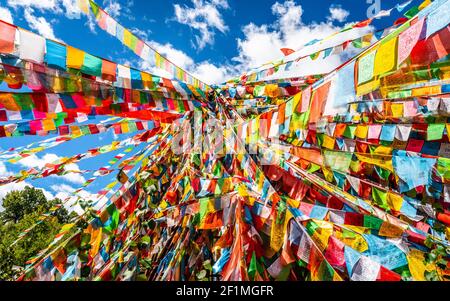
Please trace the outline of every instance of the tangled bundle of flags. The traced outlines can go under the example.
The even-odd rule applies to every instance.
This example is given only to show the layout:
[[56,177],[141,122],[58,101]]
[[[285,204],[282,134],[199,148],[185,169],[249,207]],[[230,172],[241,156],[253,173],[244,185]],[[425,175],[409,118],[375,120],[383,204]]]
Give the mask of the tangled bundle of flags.
[[[81,50],[42,37],[0,21],[0,81],[9,88],[0,93],[0,136],[4,139],[26,135],[53,136],[45,140],[0,152],[0,159],[15,163],[32,155],[87,135],[100,135],[112,129],[116,134],[133,133],[132,137],[52,162],[39,169],[32,168],[0,179],[0,185],[75,172],[94,175],[59,206],[72,206],[74,201],[84,210],[63,228],[50,245],[28,261],[25,272],[17,280],[118,280],[185,281],[200,280],[397,281],[450,280],[450,0],[425,1],[421,6],[412,8],[390,28],[308,54],[285,50],[285,59],[261,67],[221,85],[207,86],[163,57],[108,15],[92,1],[80,0],[83,12],[93,14],[100,27],[117,38],[141,57],[172,73],[174,79],[163,78],[91,55]],[[330,73],[292,76],[297,70],[296,63],[342,53],[351,44],[358,50],[355,56]],[[103,167],[87,171],[70,171],[70,165],[81,160],[104,155],[123,148]],[[83,199],[78,193],[99,178],[113,175],[113,181],[96,193],[97,199]],[[60,207],[54,207],[40,218],[37,225],[50,217]],[[369,26],[370,18],[343,31]],[[15,244],[24,239],[34,226],[21,233]],[[99,122],[91,121],[102,115],[110,118]],[[395,7],[401,12],[410,2]],[[309,45],[320,45],[322,41],[314,40]]]

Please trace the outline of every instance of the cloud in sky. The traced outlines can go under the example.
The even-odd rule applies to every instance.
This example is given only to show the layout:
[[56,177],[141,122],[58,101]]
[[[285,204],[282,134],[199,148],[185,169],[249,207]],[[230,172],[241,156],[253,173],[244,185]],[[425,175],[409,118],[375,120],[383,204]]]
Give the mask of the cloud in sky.
[[[75,188],[69,185],[63,184],[59,184],[57,185],[53,185],[49,187],[55,194],[54,198],[58,198],[64,202],[68,197],[72,198],[65,203],[66,210],[73,211],[81,215],[83,212],[82,208],[78,204],[74,205],[77,199],[74,194]],[[78,196],[85,200],[90,200],[94,202],[98,199],[98,194],[93,194],[85,190],[81,190],[83,191],[78,192],[77,196]]]
[[60,0],[60,4],[65,10],[65,16],[69,18],[70,19],[79,19],[81,15],[81,11],[77,3],[78,0]]
[[122,7],[120,3],[110,0],[108,0],[103,2],[104,4],[104,11],[114,18],[116,18],[120,16]]
[[71,18],[69,19],[79,18],[81,12],[78,6],[77,0],[7,0],[7,5],[15,9],[21,7],[25,9],[30,8],[36,9],[42,12],[46,11],[50,11],[55,14],[60,14],[64,13],[66,17]]
[[70,19],[79,18],[80,16],[80,11],[77,4],[77,0],[38,0],[40,1],[32,0],[8,0],[7,4],[16,11],[20,8],[23,8],[23,15],[31,29],[43,36],[50,39],[59,40],[55,35],[52,25],[45,17],[41,16],[39,17],[35,16],[35,11],[46,12],[50,12],[54,14],[63,14]]
[[26,21],[27,21],[31,29],[35,30],[37,33],[46,38],[57,40],[52,27],[50,23],[43,17],[37,17],[33,15],[33,11],[34,12],[32,8],[26,8],[24,12],[24,16]]
[[[153,41],[148,41],[147,43],[168,59],[177,65],[190,73],[207,84],[212,84],[221,83],[228,79],[231,75],[235,73],[235,68],[230,65],[217,65],[208,61],[204,61],[197,63],[187,54],[183,51],[177,49],[170,43],[163,44]],[[136,59],[135,61],[138,68],[156,75],[164,77],[172,78],[172,75],[166,71],[155,67],[151,62]],[[132,63],[127,60],[128,65]]]
[[[3,199],[9,192],[14,191],[20,191],[25,189],[25,187],[34,187],[33,185],[27,182],[20,182],[16,183],[11,183],[1,186],[0,191],[0,211],[4,209],[1,205]],[[50,192],[46,190],[41,188],[35,187],[37,189],[41,189],[43,192],[45,197],[50,200],[54,199],[54,195]]]
[[[135,20],[135,18],[134,14],[131,9],[134,5],[134,1],[132,0],[127,0],[124,4],[120,4],[117,0],[103,0],[103,7],[105,11],[106,12],[111,16],[115,18],[121,16],[126,18],[130,20]],[[66,0],[69,1],[74,1],[72,0]]]
[[215,29],[225,34],[230,28],[226,25],[220,10],[221,9],[228,9],[229,7],[227,0],[191,0],[193,5],[192,8],[186,5],[182,6],[178,4],[174,4],[175,17],[173,18],[178,22],[188,26],[194,30],[200,32],[195,37],[196,46],[200,49],[202,49],[207,45],[213,45],[214,43]]
[[[19,161],[18,163],[23,166],[27,168],[37,168],[42,169],[45,165],[45,164],[54,162],[62,158],[57,155],[50,153],[40,157],[34,154],[26,158]],[[58,178],[74,184],[82,184],[87,180],[79,173],[69,173],[62,176],[50,176],[52,177],[56,177]],[[65,170],[70,171],[79,171],[80,169],[77,164],[69,164],[65,166]]]
[[[22,182],[15,183],[11,183],[4,185],[3,184],[0,188],[0,211],[3,210],[2,203],[3,198],[10,192],[16,190],[20,190],[18,191],[25,189],[25,187],[30,186],[28,187],[33,187],[34,186],[24,181]],[[8,170],[3,162],[0,161],[0,177],[7,177],[14,174],[14,173]],[[52,199],[54,198],[53,194],[48,191],[44,189],[42,189],[44,194],[47,199]]]
[[58,8],[59,10],[59,5],[58,0],[38,0],[40,1],[32,0],[8,0],[8,5],[12,7],[31,7],[43,10],[54,9]]
[[[2,204],[2,200],[10,191],[20,191],[24,189],[28,186],[30,187],[34,187],[43,191],[45,197],[49,200],[56,198],[64,201],[66,198],[75,196],[74,195],[75,188],[69,185],[62,183],[51,185],[49,190],[36,186],[25,181],[15,183],[9,183],[0,187],[0,211],[3,210]],[[20,161],[21,165],[29,168],[33,167],[37,168],[41,168],[46,164],[54,161],[60,157],[54,154],[48,154],[40,158],[34,155]],[[80,184],[85,182],[85,178],[78,174],[69,174],[58,178],[74,184]],[[78,194],[82,199],[97,201],[97,194],[93,194],[85,190],[81,190]],[[75,201],[77,199],[73,198],[66,203],[65,205],[68,210],[77,212],[79,214],[84,213],[79,205],[70,207]],[[4,163],[0,161],[0,177],[7,177],[15,174],[8,170]],[[67,168],[67,170],[79,170],[78,165],[74,164],[70,164]],[[58,176],[51,176],[55,178]]]
[[9,171],[5,165],[1,160],[0,162],[0,177],[7,177],[13,175],[13,173]]
[[107,202],[107,198],[98,196],[100,195],[91,193],[85,190],[79,191],[76,198],[74,192],[76,189],[69,185],[63,184],[61,185],[53,185],[49,188],[56,193],[54,197],[64,201],[67,197],[71,197],[65,204],[65,208],[70,212],[74,211],[79,215],[84,214],[84,211],[78,203],[76,203],[78,197],[84,200],[88,200],[92,201],[95,205],[93,210],[98,210],[103,207],[106,202]]
[[[59,185],[54,185],[50,186],[50,189],[56,193],[55,197],[60,199],[63,200],[70,196],[70,197],[73,196],[76,189],[73,187],[69,185],[65,184],[57,184]],[[84,190],[82,190],[77,194],[80,196],[87,199],[95,200],[98,196],[96,194],[92,194]]]
[[8,23],[13,23],[13,18],[11,13],[9,9],[2,7],[0,7],[0,19],[7,22]]
[[333,5],[329,8],[330,14],[329,19],[332,21],[344,22],[346,20],[350,13],[346,10],[341,7],[342,6]]
[[[11,191],[19,191],[23,190],[27,187],[33,187],[42,191],[44,195],[48,200],[52,200],[58,198],[63,201],[68,197],[73,197],[69,201],[65,203],[65,207],[70,211],[68,212],[74,211],[79,215],[83,214],[83,211],[79,205],[72,206],[76,200],[73,193],[76,189],[68,185],[64,184],[53,185],[50,187],[51,191],[35,186],[27,182],[21,182],[17,183],[12,183],[2,186],[0,190],[0,211],[3,211],[2,202],[3,198]],[[91,200],[95,201],[97,199],[97,195],[83,190],[77,194],[82,198],[86,200]]]
[[[40,34],[52,39],[56,39],[50,23],[43,17],[35,17],[33,13],[36,10],[42,13],[46,12],[59,15],[63,15],[70,19],[80,19],[81,15],[81,11],[79,8],[77,0],[7,0],[7,4],[16,11],[20,8],[23,8],[25,18],[31,29],[35,30]],[[89,16],[86,24],[91,31],[95,33],[95,23],[92,16]]]
[[276,2],[272,7],[272,13],[277,19],[275,23],[271,24],[264,24],[259,26],[251,23],[243,27],[244,38],[237,41],[239,55],[234,58],[236,62],[243,65],[245,64],[249,67],[256,67],[273,60],[279,59],[282,55],[280,51],[281,48],[290,48],[296,50],[311,40],[324,38],[341,29],[341,27],[334,25],[331,18],[324,22],[305,24],[302,19],[304,12],[302,6],[298,4],[293,0],[288,0],[282,3]]

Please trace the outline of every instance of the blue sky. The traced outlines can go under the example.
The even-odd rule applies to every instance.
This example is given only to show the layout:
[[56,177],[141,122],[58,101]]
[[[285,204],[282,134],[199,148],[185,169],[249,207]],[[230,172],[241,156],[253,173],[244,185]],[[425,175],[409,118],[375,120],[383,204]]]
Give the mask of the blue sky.
[[[285,47],[297,49],[312,39],[325,37],[343,28],[346,24],[367,19],[368,0],[282,0],[277,2],[273,0],[244,1],[240,0],[196,0],[150,1],[98,0],[96,1],[123,25],[148,42],[174,62],[208,82],[220,82],[251,68],[281,57],[279,49]],[[0,0],[0,18],[50,38],[57,39],[95,55],[106,58],[141,69],[152,70],[152,66],[148,66],[130,51],[121,45],[119,41],[104,32],[93,22],[79,12],[74,0]],[[31,159],[16,165],[0,162],[0,177],[62,156],[68,156],[84,152],[91,148],[111,143],[114,139],[123,139],[131,135],[117,137],[110,133],[81,138],[41,153]],[[44,189],[49,196],[64,196],[80,186],[83,179],[88,179],[90,174],[70,176],[60,179],[54,177],[36,181],[0,187],[0,198],[12,189],[21,189],[26,183]],[[0,149],[27,144],[44,139],[40,137],[20,137],[16,138],[0,139]],[[77,167],[83,169],[90,169],[94,166],[100,168],[121,150],[109,154],[80,162]],[[395,11],[389,17],[374,21],[373,26],[379,30],[389,26],[402,15]],[[112,180],[109,176],[91,185],[85,194],[95,193]],[[381,9],[387,9],[405,1],[381,0]],[[414,0],[410,6],[420,4],[420,0]]]

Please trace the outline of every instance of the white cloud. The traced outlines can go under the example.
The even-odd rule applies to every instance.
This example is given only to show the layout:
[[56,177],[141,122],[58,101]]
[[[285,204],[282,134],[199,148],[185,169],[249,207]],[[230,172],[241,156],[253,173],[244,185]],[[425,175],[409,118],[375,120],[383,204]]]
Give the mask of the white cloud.
[[[126,3],[121,4],[116,0],[103,0],[103,8],[108,14],[114,18],[120,17],[118,16],[124,17],[132,21],[135,20],[135,15],[132,11],[131,9],[134,5],[134,1],[132,0],[128,0],[124,2]],[[142,18],[146,19],[146,15]]]
[[148,40],[148,35],[153,31],[149,30],[142,30],[134,27],[132,28],[128,29],[140,39],[144,41]]
[[[11,183],[6,185],[0,186],[0,212],[4,208],[1,206],[3,198],[11,191],[20,191],[25,189],[25,187],[33,187],[42,191],[44,195],[48,200],[52,200],[58,198],[63,201],[69,197],[73,197],[76,189],[69,185],[63,184],[53,185],[49,187],[54,193],[42,188],[33,185],[27,182],[21,182],[17,183]],[[83,214],[83,211],[79,205],[73,206],[76,200],[74,197],[65,203],[65,207],[70,211],[74,211],[79,214]],[[98,197],[98,194],[93,194],[85,190],[81,190],[78,194],[82,199],[96,201]]]
[[180,23],[186,25],[199,32],[199,35],[194,36],[196,43],[199,49],[203,49],[207,45],[213,45],[214,41],[215,29],[223,33],[227,32],[229,29],[225,22],[219,9],[228,9],[229,7],[227,0],[191,0],[194,7],[182,6],[178,4],[174,4],[175,16],[175,20]]
[[[24,188],[28,186],[30,187],[34,187],[34,186],[26,182],[20,182],[16,183],[11,183],[4,185],[0,186],[0,211],[4,209],[1,205],[3,199],[9,192],[14,191],[20,191],[26,189]],[[34,188],[42,190],[45,197],[50,200],[54,199],[54,195],[48,191],[44,189],[37,187]]]
[[[322,22],[314,22],[307,24],[303,22],[302,17],[304,12],[302,6],[297,4],[295,0],[287,0],[282,3],[276,2],[272,7],[272,13],[278,18],[274,23],[258,25],[251,23],[243,27],[244,38],[238,40],[238,49],[239,55],[232,59],[238,63],[237,70],[244,71],[248,71],[252,68],[258,67],[269,62],[278,60],[282,57],[281,48],[290,48],[296,50],[303,50],[293,55],[299,57],[306,54],[314,53],[314,49],[318,47],[321,49],[337,45],[352,38],[358,37],[369,30],[367,28],[350,30],[338,35],[332,39],[320,45],[302,47],[312,40],[326,38],[344,27],[334,25],[330,18]],[[302,66],[306,74],[313,74],[329,72],[343,62],[340,58],[329,58],[325,61],[318,60]]]
[[46,154],[41,158],[34,154],[31,155],[19,161],[18,163],[23,166],[29,168],[38,168],[40,169],[44,167],[46,163],[51,163],[59,159],[60,157],[55,154]]
[[[23,8],[25,17],[28,10],[29,15],[35,9],[41,12],[50,12],[54,14],[63,14],[70,19],[79,19],[81,15],[81,11],[78,5],[78,0],[8,0],[7,4],[15,10],[19,8]],[[48,34],[51,38],[52,29],[49,23],[42,17],[36,17],[32,16],[26,19],[32,29]],[[87,25],[91,31],[95,33],[95,24],[91,16],[89,14]]]
[[[74,172],[70,172],[72,173],[69,173],[60,177],[60,178],[65,180],[71,183],[78,184],[82,184],[86,182],[86,180],[82,175],[81,173]],[[66,164],[65,170],[70,171],[80,171],[80,169],[78,165],[76,164],[68,164],[67,166]]]
[[13,23],[13,18],[9,9],[2,7],[0,7],[0,19],[8,23]]
[[81,15],[81,11],[77,3],[78,0],[62,0],[61,2],[60,0],[62,7],[66,8],[65,9],[65,16],[69,18],[70,19],[79,19]]
[[30,27],[38,33],[46,38],[57,40],[56,39],[52,26],[44,17],[37,17],[33,15],[34,10],[30,8],[26,8],[24,12],[24,16]]
[[206,61],[196,65],[193,74],[200,79],[208,83],[222,83],[229,79],[232,76],[234,68],[230,66],[217,66]]
[[[19,161],[19,164],[28,168],[35,168],[39,169],[43,168],[47,163],[52,163],[57,161],[62,158],[55,154],[46,154],[41,158],[34,154]],[[86,180],[81,173],[69,173],[62,176],[50,176],[52,177],[56,177],[58,178],[74,184],[83,184]],[[65,171],[80,171],[79,165],[75,164],[69,164],[65,166]]]
[[108,0],[103,2],[104,7],[104,11],[114,18],[115,18],[121,15],[121,11],[122,7],[119,3],[112,0]]
[[24,9],[30,8],[39,10],[40,11],[50,11],[55,14],[59,14],[64,13],[67,18],[72,19],[79,19],[81,14],[78,4],[78,0],[8,0],[7,3],[12,8],[16,9],[20,7]]
[[[1,205],[3,199],[9,192],[14,191],[20,191],[25,189],[25,187],[33,187],[42,191],[44,195],[48,200],[52,200],[56,198],[60,199],[61,201],[65,201],[69,197],[72,197],[65,204],[65,208],[69,210],[69,212],[74,211],[80,215],[83,214],[83,210],[81,208],[78,204],[74,206],[76,199],[72,198],[74,195],[75,188],[65,184],[52,185],[50,188],[54,193],[42,188],[36,187],[26,182],[21,182],[17,183],[11,183],[0,187],[0,211],[4,209]],[[82,199],[96,201],[98,196],[82,189],[78,194]]]
[[[68,197],[70,197],[74,196],[75,188],[69,185],[63,184],[57,184],[59,185],[54,185],[50,186],[50,189],[56,193],[55,197],[64,200]],[[85,190],[81,190],[78,194],[81,198],[95,200],[98,196],[89,192]]]
[[167,58],[175,63],[179,66],[183,68],[187,68],[193,65],[194,63],[193,59],[190,57],[185,53],[184,52],[174,48],[170,43],[162,44],[153,41],[148,44],[151,46]]
[[9,6],[14,7],[31,7],[36,8],[42,10],[50,10],[59,9],[58,0],[8,0],[7,2]]
[[[214,84],[221,83],[230,77],[230,75],[235,73],[234,67],[227,65],[218,66],[207,61],[203,61],[199,63],[195,63],[191,57],[184,52],[173,47],[171,43],[161,44],[154,41],[149,41],[148,44],[155,49],[172,62],[190,73],[207,84]],[[154,65],[150,62],[141,60],[138,67],[140,69],[162,77],[172,78],[172,74],[166,71],[154,67]]]
[[245,39],[238,39],[238,44],[239,56],[234,59],[239,63],[246,64],[250,67],[255,67],[276,59],[280,58],[281,54],[280,49],[284,47],[291,48],[295,50],[313,39],[319,39],[327,36],[339,29],[330,22],[320,23],[304,24],[302,20],[303,10],[301,5],[297,5],[295,1],[288,0],[283,3],[276,2],[272,7],[272,13],[279,19],[273,24],[264,24],[260,26],[250,23],[243,28]]
[[1,178],[6,177],[13,175],[13,173],[9,171],[8,171],[5,165],[1,160],[0,162],[0,176]]
[[[74,192],[76,189],[68,185],[63,184],[61,185],[52,185],[50,188],[56,193],[55,198],[58,198],[63,201],[67,201],[64,204],[66,209],[70,211],[74,211],[81,216],[84,212],[80,205],[76,204],[77,198],[75,198]],[[84,200],[90,200],[96,202],[98,198],[98,194],[93,194],[85,190],[83,190],[79,192],[78,191],[77,196]]]
[[330,15],[329,19],[332,21],[344,22],[346,20],[350,13],[346,10],[344,9],[340,6],[332,5],[329,9],[331,15]]

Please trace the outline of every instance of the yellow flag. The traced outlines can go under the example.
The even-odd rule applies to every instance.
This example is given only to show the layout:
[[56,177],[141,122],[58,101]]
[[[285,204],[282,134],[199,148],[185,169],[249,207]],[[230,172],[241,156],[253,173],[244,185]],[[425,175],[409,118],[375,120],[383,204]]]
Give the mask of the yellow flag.
[[160,68],[163,69],[163,60],[161,56],[158,52],[155,52],[155,65]]
[[358,125],[355,132],[355,136],[361,139],[366,139],[366,138],[368,134],[368,125]]
[[143,84],[143,85],[144,90],[151,90],[153,86],[152,77],[149,73],[143,72],[141,72],[141,76]]
[[276,217],[274,217],[272,223],[270,239],[270,247],[276,252],[278,252],[281,248],[283,244],[284,237],[283,228],[284,228],[282,223],[280,223],[280,224],[276,222]]
[[380,75],[392,71],[396,67],[397,43],[397,38],[394,38],[380,45],[376,53],[374,71],[374,75]]
[[314,220],[315,223],[319,225],[319,228],[313,233],[312,238],[320,250],[323,251],[325,250],[328,244],[329,237],[333,234],[333,225],[330,223],[323,221],[318,220]]
[[417,96],[434,95],[441,94],[441,87],[440,85],[438,86],[434,86],[419,88],[412,89],[412,96]]
[[450,124],[446,124],[447,135],[449,140],[450,140]]
[[385,155],[392,155],[393,148],[391,147],[379,145],[373,152],[374,154]]
[[115,181],[109,184],[105,187],[105,190],[109,190],[113,188],[113,187],[119,182]]
[[277,84],[269,84],[265,86],[265,93],[267,96],[271,98],[275,98],[279,96],[280,94],[280,90]]
[[74,227],[72,226],[75,226],[75,224],[73,223],[71,224],[67,224],[62,227],[60,231],[60,233],[65,232],[67,232]]
[[404,232],[402,228],[398,226],[392,224],[388,222],[383,222],[379,230],[379,235],[382,236],[390,238],[397,238],[401,236],[402,236],[403,232]]
[[356,154],[357,157],[359,161],[375,165],[388,170],[392,172],[394,172],[393,168],[392,159],[391,157],[375,156],[370,155],[366,154]]
[[54,121],[51,119],[43,119],[42,122],[43,129],[46,131],[51,131],[56,129]]
[[[351,232],[347,230],[343,230],[343,232],[335,231],[335,236],[346,245],[361,253],[362,253],[368,250],[368,245],[364,238],[360,235],[361,234]],[[351,233],[351,235],[348,234]]]
[[70,68],[77,69],[81,69],[82,66],[84,61],[84,55],[85,53],[81,50],[68,46],[67,49],[67,67]]
[[74,137],[78,137],[82,135],[82,133],[79,127],[77,126],[70,126],[71,132],[71,136]]
[[420,9],[418,10],[422,10],[430,4],[433,2],[430,0],[426,0],[420,4],[418,8]]
[[17,104],[12,95],[13,94],[7,93],[1,93],[0,96],[0,104],[2,104],[6,110],[15,111],[19,111],[21,110],[19,106]]
[[293,217],[290,211],[286,210],[284,221],[282,223],[278,223],[276,222],[276,218],[277,217],[273,218],[272,224],[271,233],[270,247],[276,252],[280,250],[283,245],[284,241],[284,237],[286,234],[287,227],[289,222]]
[[436,269],[435,265],[429,262],[426,266],[425,263],[425,258],[424,253],[416,249],[411,249],[407,257],[408,262],[410,271],[412,276],[415,281],[427,281],[426,277],[425,276],[425,272],[431,272]]
[[131,47],[131,43],[132,35],[130,31],[126,29],[124,29],[123,42],[123,44],[130,48]]
[[293,108],[295,112],[297,109],[297,107],[300,103],[302,96],[302,92],[298,93],[294,96],[293,101]]
[[64,83],[65,83],[64,79],[61,77],[54,77],[53,79],[52,88],[55,93],[62,92],[64,91],[65,87]]
[[89,251],[89,255],[93,258],[97,255],[100,248],[100,245],[102,241],[102,228],[94,229],[93,227],[89,226],[91,229],[87,228],[90,230],[91,238],[90,242],[91,248]]
[[249,196],[248,189],[245,185],[244,186],[243,184],[238,186],[238,193],[241,197],[245,197]]
[[392,115],[394,118],[398,118],[403,117],[404,113],[404,107],[403,103],[392,103],[391,106]]
[[129,132],[129,128],[128,123],[121,123],[121,127],[122,133],[127,133]]
[[324,135],[324,140],[322,146],[324,148],[331,149],[329,150],[334,150],[335,143],[335,139],[332,137],[327,136],[329,135]]
[[380,87],[380,82],[378,78],[377,80],[373,80],[367,83],[359,85],[357,88],[357,96],[359,96],[364,95],[376,90]]
[[387,202],[389,206],[389,207],[398,212],[400,211],[403,203],[403,199],[401,195],[395,194],[391,192],[388,192],[387,198]]
[[334,178],[334,175],[332,170],[328,168],[324,167],[322,167],[322,169],[325,179],[329,182],[333,182]]

